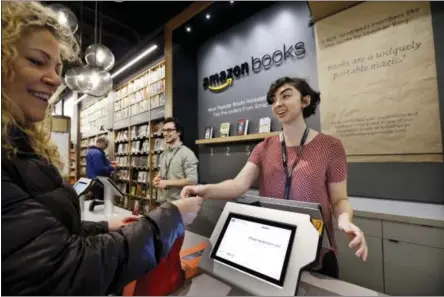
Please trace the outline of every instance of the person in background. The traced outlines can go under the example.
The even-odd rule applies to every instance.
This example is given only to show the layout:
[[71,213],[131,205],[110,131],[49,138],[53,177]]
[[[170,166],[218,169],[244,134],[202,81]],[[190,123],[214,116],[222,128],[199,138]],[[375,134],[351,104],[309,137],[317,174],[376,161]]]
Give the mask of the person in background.
[[[108,139],[105,136],[97,137],[95,146],[91,146],[88,150],[86,157],[86,173],[88,178],[94,180],[97,176],[110,177],[112,172],[115,170],[111,165],[106,155],[105,151],[108,147],[109,143]],[[100,205],[104,203],[104,190],[102,185],[98,183],[94,183],[90,190],[92,194],[93,198],[90,204],[89,208],[90,212],[94,210],[95,206]]]
[[86,157],[86,164],[87,166],[86,171],[88,179],[93,179],[99,176],[110,177],[112,172],[115,170],[111,165],[106,155],[105,151],[108,147],[109,143],[108,139],[105,136],[97,137],[95,146],[91,146],[88,150]]
[[47,102],[62,83],[61,77],[63,62],[75,62],[78,58],[79,47],[72,33],[58,22],[56,13],[37,2],[25,1],[2,1],[1,50],[1,100],[2,104],[1,117],[2,177],[1,210],[2,240],[1,259],[1,287],[3,295],[107,295],[120,290],[128,283],[140,277],[156,266],[163,257],[168,254],[176,239],[184,234],[183,216],[199,211],[203,199],[183,200],[163,204],[147,216],[128,224],[135,217],[121,218],[107,222],[93,222],[81,221],[79,201],[75,190],[64,182],[60,174],[63,167],[58,149],[50,140],[52,106]]
[[259,196],[319,203],[321,204],[327,232],[331,245],[331,249],[322,248],[319,266],[314,269],[330,277],[338,278],[339,270],[336,254],[336,246],[332,214],[336,216],[339,229],[346,233],[351,240],[349,247],[357,249],[355,255],[365,262],[368,255],[368,250],[364,234],[353,222],[353,210],[348,200],[347,189],[347,163],[345,151],[339,139],[318,132],[307,127],[305,119],[314,114],[320,101],[320,93],[313,90],[305,80],[298,78],[283,77],[272,83],[267,94],[267,100],[272,110],[273,115],[277,118],[282,126],[283,131],[280,135],[267,138],[256,146],[242,170],[235,178],[215,184],[188,186],[182,190],[181,198],[196,196],[206,199],[234,199],[248,191],[258,178],[260,183]]
[[165,139],[166,147],[164,151],[160,156],[159,162],[160,166],[160,171],[154,180],[154,184],[159,190],[158,201],[173,201],[180,198],[180,193],[183,187],[189,185],[195,185],[198,181],[198,160],[192,150],[185,146],[182,142],[184,132],[183,127],[177,119],[171,117],[165,119],[164,122],[162,131]]

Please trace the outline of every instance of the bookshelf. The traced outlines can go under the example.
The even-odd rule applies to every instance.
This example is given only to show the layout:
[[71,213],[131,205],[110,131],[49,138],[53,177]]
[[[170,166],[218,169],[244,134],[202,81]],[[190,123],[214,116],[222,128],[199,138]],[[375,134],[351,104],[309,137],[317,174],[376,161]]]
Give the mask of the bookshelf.
[[96,134],[100,133],[101,127],[108,127],[108,107],[109,101],[108,97],[104,97],[97,100],[97,101],[84,108],[80,111],[80,132],[82,136]]
[[116,89],[113,107],[114,115],[114,160],[116,160],[117,166],[115,178],[118,185],[126,195],[121,201],[116,201],[118,205],[137,214],[146,214],[157,206],[157,190],[152,186],[152,182],[158,171],[158,158],[163,149],[163,137],[161,133],[162,122],[165,112],[165,64],[163,60],[132,78],[127,82]]
[[[109,136],[108,134],[107,127],[109,127],[110,118],[109,107],[109,103],[114,101],[115,93],[111,92],[106,96],[102,97],[87,105],[83,106],[79,112],[80,124],[80,149],[78,167],[79,165],[79,177],[86,177],[86,154],[89,147],[95,145],[97,138],[101,136]],[[108,157],[109,155],[109,147],[105,152]],[[109,139],[111,145],[113,139]]]
[[116,160],[116,169],[112,177],[125,196],[115,204],[136,213],[146,213],[156,207],[157,189],[151,186],[158,169],[158,157],[163,150],[163,137],[160,132],[165,114],[165,62],[162,60],[133,77],[110,93],[105,97],[99,98],[92,103],[82,107],[79,112],[80,126],[80,137],[78,169],[80,177],[86,176],[86,154],[89,147],[94,144],[98,136],[107,135],[110,142],[107,153],[110,160]]
[[116,98],[114,102],[114,120],[118,121],[141,114],[155,108],[165,105],[165,67],[164,60],[154,66],[133,78],[127,83],[116,90]]
[[76,150],[74,149],[70,149],[69,158],[70,158],[69,167],[69,182],[72,186],[73,185],[76,183],[77,179],[77,167],[76,154]]

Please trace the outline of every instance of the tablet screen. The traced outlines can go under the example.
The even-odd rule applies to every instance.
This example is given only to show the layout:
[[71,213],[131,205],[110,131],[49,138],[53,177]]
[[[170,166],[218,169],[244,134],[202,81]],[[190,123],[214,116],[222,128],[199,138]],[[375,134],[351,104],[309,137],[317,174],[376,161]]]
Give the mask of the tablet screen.
[[216,260],[279,286],[283,286],[287,266],[296,230],[296,226],[289,225],[236,214],[230,214],[226,222],[214,249],[213,249],[211,257]]
[[88,184],[80,181],[78,182],[74,185],[74,188],[77,193],[77,195],[81,195],[85,190],[88,186]]

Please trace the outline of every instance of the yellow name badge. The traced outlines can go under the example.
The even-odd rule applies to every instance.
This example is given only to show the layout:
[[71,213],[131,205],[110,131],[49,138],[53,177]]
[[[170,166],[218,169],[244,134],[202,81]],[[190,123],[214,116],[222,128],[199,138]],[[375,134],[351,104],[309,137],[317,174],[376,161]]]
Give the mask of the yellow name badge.
[[322,235],[323,223],[323,221],[316,219],[311,219],[312,222],[315,227],[319,233],[320,237]]

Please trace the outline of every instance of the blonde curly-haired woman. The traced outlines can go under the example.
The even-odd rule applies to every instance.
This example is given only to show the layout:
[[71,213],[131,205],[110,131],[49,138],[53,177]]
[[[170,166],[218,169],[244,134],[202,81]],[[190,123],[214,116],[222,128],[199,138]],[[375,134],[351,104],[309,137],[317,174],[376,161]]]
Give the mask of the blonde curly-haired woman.
[[182,214],[199,211],[201,199],[179,201],[175,204],[167,203],[131,224],[126,224],[123,219],[111,222],[81,222],[80,209],[76,193],[69,185],[65,185],[59,171],[62,166],[57,148],[49,140],[51,119],[48,100],[61,83],[62,61],[76,61],[79,48],[73,35],[59,24],[53,11],[36,2],[13,1],[9,2],[2,1],[2,37],[1,54],[2,88],[1,92],[2,108],[2,204],[2,293],[6,295],[103,295],[118,291],[125,285],[155,267],[161,257],[168,253],[176,238],[184,234]]

